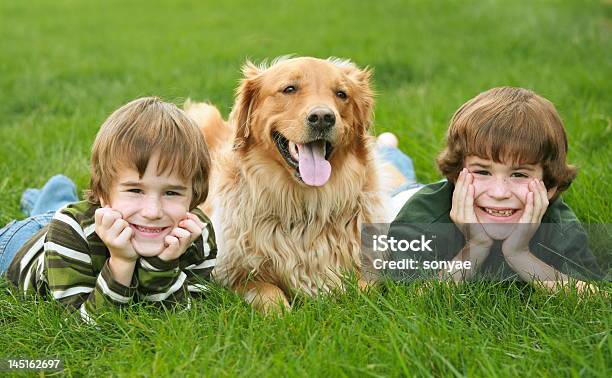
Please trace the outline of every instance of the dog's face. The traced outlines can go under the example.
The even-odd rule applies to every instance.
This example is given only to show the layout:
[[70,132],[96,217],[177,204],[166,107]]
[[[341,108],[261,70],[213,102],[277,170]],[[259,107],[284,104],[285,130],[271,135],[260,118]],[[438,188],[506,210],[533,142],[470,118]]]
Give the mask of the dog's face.
[[312,58],[294,58],[273,63],[270,68],[260,69],[247,62],[243,70],[245,76],[237,93],[237,99],[231,117],[236,129],[234,148],[245,153],[255,151],[258,155],[282,165],[289,175],[298,183],[313,186],[321,186],[326,184],[346,153],[359,151],[370,124],[373,101],[369,83],[370,71],[361,70],[349,62],[335,59],[324,60]]

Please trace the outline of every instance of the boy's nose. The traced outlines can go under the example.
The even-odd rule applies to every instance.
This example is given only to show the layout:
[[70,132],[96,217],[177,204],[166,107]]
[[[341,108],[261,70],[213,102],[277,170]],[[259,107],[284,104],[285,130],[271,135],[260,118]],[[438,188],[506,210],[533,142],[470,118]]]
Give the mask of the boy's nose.
[[489,188],[489,196],[496,199],[503,199],[508,198],[512,195],[509,186],[509,180],[505,177],[497,177]]
[[152,196],[146,198],[143,204],[142,215],[147,218],[153,219],[157,219],[162,217],[162,208],[160,199],[156,197]]

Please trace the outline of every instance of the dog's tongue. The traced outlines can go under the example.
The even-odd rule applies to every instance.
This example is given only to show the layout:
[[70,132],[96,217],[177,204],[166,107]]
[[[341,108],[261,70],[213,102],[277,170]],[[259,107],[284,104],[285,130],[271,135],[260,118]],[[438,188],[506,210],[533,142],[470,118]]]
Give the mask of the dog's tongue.
[[315,141],[304,144],[297,144],[299,157],[299,172],[302,179],[307,185],[316,186],[322,186],[329,180],[331,173],[331,165],[325,158],[325,141]]

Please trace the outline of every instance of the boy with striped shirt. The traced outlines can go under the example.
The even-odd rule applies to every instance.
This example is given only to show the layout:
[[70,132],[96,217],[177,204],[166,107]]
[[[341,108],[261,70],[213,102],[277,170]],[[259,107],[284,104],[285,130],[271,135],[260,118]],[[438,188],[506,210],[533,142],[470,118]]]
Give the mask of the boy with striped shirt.
[[[134,301],[169,303],[187,301],[191,294],[204,291],[216,261],[216,245],[211,222],[196,206],[204,201],[207,195],[210,160],[206,144],[196,125],[175,105],[163,102],[157,98],[142,98],[133,101],[116,110],[101,126],[92,149],[90,190],[85,201],[71,204],[56,212],[48,225],[42,228],[21,247],[12,260],[7,273],[9,280],[24,294],[49,294],[63,304],[78,311],[85,320],[90,321],[109,307],[126,305]],[[15,251],[0,250],[5,259]]]

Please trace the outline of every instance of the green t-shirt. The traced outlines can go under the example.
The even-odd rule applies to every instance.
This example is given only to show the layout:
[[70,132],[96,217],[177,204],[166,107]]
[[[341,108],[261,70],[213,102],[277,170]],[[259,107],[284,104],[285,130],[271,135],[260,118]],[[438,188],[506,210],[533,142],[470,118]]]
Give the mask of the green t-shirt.
[[[432,240],[429,246],[431,250],[421,251],[391,252],[390,260],[414,259],[419,261],[419,267],[426,261],[450,261],[459,253],[465,244],[464,236],[451,220],[450,215],[454,186],[446,180],[425,186],[408,200],[390,226],[388,237],[393,237],[397,240],[414,240],[423,237]],[[558,270],[577,279],[597,279],[602,276],[594,256],[589,248],[587,234],[573,211],[559,198],[550,204],[542,219],[541,225],[530,242],[530,251],[539,259]],[[519,278],[506,262],[501,252],[501,242],[496,240],[488,257],[479,269],[479,276],[483,278],[506,279]],[[420,278],[431,271],[408,269],[402,269],[389,272],[392,277],[402,280]]]

